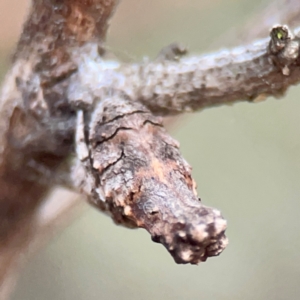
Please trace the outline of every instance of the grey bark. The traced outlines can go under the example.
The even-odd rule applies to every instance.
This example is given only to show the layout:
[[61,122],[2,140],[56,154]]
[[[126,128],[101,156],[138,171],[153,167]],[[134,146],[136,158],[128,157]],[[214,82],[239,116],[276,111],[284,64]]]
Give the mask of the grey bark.
[[[51,187],[59,181],[89,196],[90,202],[99,208],[110,212],[116,222],[133,227],[143,227],[149,231],[154,241],[163,243],[177,263],[197,263],[220,253],[226,246],[227,240],[224,234],[226,224],[219,211],[205,206],[198,199],[188,165],[180,155],[177,143],[165,132],[157,115],[167,115],[245,100],[253,101],[269,95],[280,96],[291,85],[299,82],[299,39],[285,26],[274,27],[271,33],[271,37],[248,46],[200,57],[178,58],[184,52],[175,47],[175,56],[165,53],[153,62],[127,65],[118,62],[106,61],[103,57],[103,45],[109,19],[116,6],[116,1],[95,0],[91,1],[65,0],[55,4],[49,0],[35,0],[15,53],[12,67],[5,80],[1,97],[0,140],[1,144],[0,181],[2,188],[0,194],[0,229],[1,245],[0,254],[6,253],[13,247],[19,248],[27,242],[33,227],[33,216]],[[0,282],[4,280],[12,260],[3,254],[1,258],[6,264],[1,264]],[[59,177],[66,166],[69,179]],[[48,180],[53,177],[60,178],[54,181]]]

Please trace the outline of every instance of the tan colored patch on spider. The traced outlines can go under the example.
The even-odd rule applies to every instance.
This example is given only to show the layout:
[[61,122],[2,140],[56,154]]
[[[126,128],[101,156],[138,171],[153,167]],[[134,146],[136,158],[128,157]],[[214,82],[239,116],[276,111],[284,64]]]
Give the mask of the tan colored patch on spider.
[[166,176],[165,177],[166,169],[166,164],[164,164],[156,158],[152,158],[150,168],[152,168],[154,172],[154,174],[158,177],[159,181],[163,183],[167,183]]
[[266,94],[261,94],[257,96],[256,96],[254,100],[252,101],[255,103],[257,103],[262,102],[266,100],[267,96]]
[[192,187],[194,195],[197,196],[197,182],[196,184],[195,180],[191,179],[192,181]]
[[[169,174],[170,170],[174,170],[171,165],[172,164],[165,163],[167,162],[164,163],[158,159],[156,157],[152,156],[148,166],[140,169],[139,171],[135,173],[135,178],[143,179],[147,178],[148,181],[152,176],[157,182],[162,183],[168,185],[170,184]],[[136,198],[139,193],[135,193],[135,200]]]
[[[175,170],[176,170],[181,173],[185,180],[188,187],[192,190],[193,190],[194,195],[198,196],[197,195],[197,185],[196,183],[191,176],[189,170],[181,168],[179,168],[176,162],[177,161],[169,161],[169,162],[164,164],[167,173],[170,170],[174,171]],[[166,168],[167,165],[167,170]]]
[[126,206],[125,206],[124,210],[124,214],[127,216],[132,216],[132,210],[130,206],[128,205]]

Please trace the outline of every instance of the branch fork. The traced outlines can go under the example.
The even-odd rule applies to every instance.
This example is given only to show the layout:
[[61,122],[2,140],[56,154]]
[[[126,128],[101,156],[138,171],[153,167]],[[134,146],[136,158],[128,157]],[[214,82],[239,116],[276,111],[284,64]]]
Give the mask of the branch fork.
[[[115,222],[130,227],[141,227],[149,231],[152,240],[163,244],[177,263],[187,263],[196,264],[222,252],[228,243],[225,233],[226,222],[218,210],[204,206],[196,194],[196,185],[191,176],[191,168],[179,153],[179,144],[169,136],[163,127],[161,116],[172,115],[240,101],[253,101],[269,96],[282,96],[288,87],[300,82],[299,37],[285,25],[277,25],[272,28],[270,38],[261,40],[249,45],[201,56],[181,57],[187,52],[184,47],[173,44],[152,62],[125,64],[115,61],[108,61],[103,58],[105,37],[110,18],[118,2],[114,0],[64,0],[59,2],[51,0],[33,0],[33,4],[15,53],[11,70],[5,79],[0,101],[2,118],[0,118],[0,180],[2,188],[0,192],[0,253],[10,253],[9,249],[26,248],[34,230],[36,216],[47,194],[57,182],[48,178],[64,178],[63,184],[87,196],[94,206],[110,214]],[[4,282],[9,268],[4,267],[0,272],[0,282]],[[12,261],[16,257],[2,255],[1,260]]]

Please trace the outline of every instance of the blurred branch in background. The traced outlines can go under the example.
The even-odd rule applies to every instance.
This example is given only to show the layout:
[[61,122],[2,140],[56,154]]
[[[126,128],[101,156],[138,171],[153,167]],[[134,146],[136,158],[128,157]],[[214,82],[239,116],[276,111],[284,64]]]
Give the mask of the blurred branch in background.
[[81,1],[66,1],[54,5],[51,1],[33,1],[29,16],[25,24],[14,55],[13,64],[4,81],[2,91],[0,103],[1,107],[0,134],[1,147],[0,172],[1,187],[0,192],[0,239],[1,243],[0,256],[0,291],[6,294],[12,282],[12,275],[22,256],[36,232],[40,232],[45,230],[35,230],[38,226],[37,219],[43,227],[49,227],[49,222],[56,221],[55,213],[61,215],[61,209],[68,210],[71,205],[67,204],[60,206],[58,211],[53,208],[52,213],[42,213],[49,220],[44,222],[36,215],[42,212],[39,208],[45,198],[55,184],[60,176],[62,165],[67,165],[66,161],[73,147],[74,119],[74,113],[71,107],[65,107],[65,80],[76,68],[69,57],[71,49],[96,37],[99,43],[103,42],[107,30],[108,20],[115,6],[116,1],[94,1],[91,9],[89,3],[85,4]]

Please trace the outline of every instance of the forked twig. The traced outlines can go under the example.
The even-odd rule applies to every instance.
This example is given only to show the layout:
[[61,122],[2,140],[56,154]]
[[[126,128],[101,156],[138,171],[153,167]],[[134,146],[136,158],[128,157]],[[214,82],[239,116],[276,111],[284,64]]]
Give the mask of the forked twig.
[[143,227],[149,231],[154,241],[162,243],[178,263],[198,263],[218,254],[226,247],[227,241],[225,235],[226,223],[218,210],[204,206],[197,196],[194,182],[191,177],[191,169],[179,153],[178,143],[167,134],[158,115],[171,115],[244,100],[253,101],[270,95],[279,96],[291,85],[299,83],[299,38],[285,26],[276,26],[272,29],[270,38],[259,41],[250,45],[197,57],[179,58],[183,51],[173,45],[170,49],[173,53],[162,51],[163,56],[152,62],[137,64],[124,64],[114,61],[106,61],[103,57],[103,46],[109,19],[117,4],[114,0],[66,0],[55,3],[50,0],[35,0],[16,51],[12,67],[5,80],[1,96],[0,141],[1,147],[0,176],[0,243],[0,284],[7,279],[17,253],[28,244],[33,235],[37,212],[45,196],[58,181],[88,196],[93,205],[110,213],[115,221],[130,227]]

